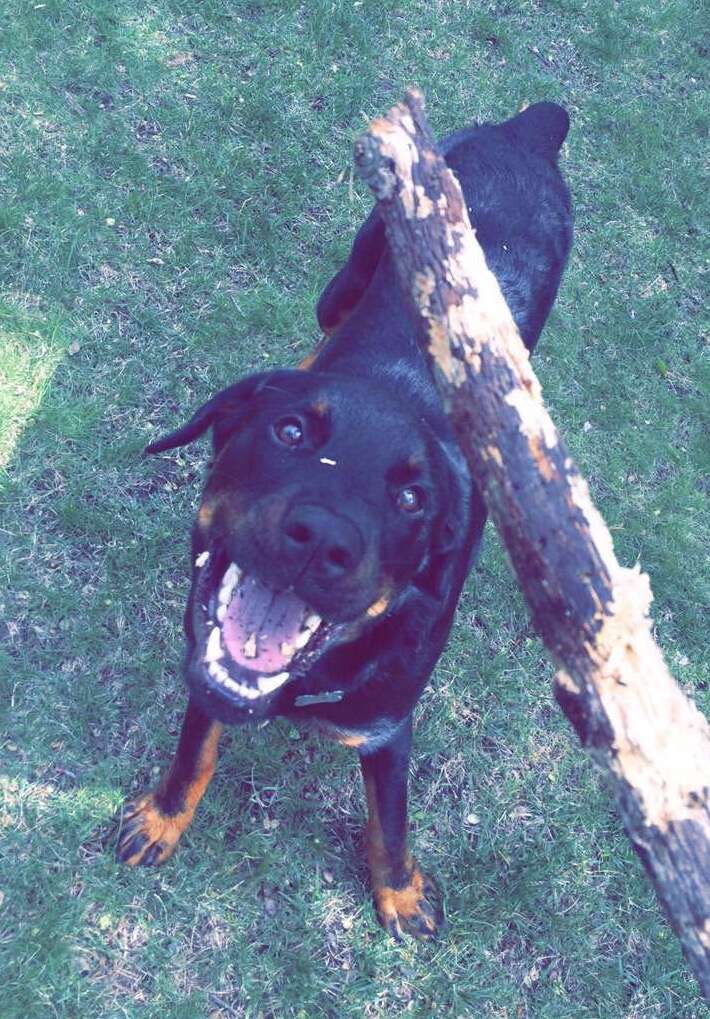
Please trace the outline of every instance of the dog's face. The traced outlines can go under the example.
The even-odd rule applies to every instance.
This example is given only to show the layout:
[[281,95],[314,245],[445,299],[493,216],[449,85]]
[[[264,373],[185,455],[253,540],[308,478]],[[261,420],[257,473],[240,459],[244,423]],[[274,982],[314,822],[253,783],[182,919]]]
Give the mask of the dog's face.
[[199,410],[189,424],[147,448],[150,453],[187,443],[212,426],[215,453],[193,532],[193,580],[186,621],[191,644],[187,672],[189,684],[216,716],[232,721],[262,718],[273,712],[277,691],[305,674],[325,651],[354,639],[396,609],[408,586],[429,575],[434,559],[451,553],[456,543],[456,515],[462,488],[459,467],[422,419],[367,381],[319,373],[283,371],[251,377],[224,391]]

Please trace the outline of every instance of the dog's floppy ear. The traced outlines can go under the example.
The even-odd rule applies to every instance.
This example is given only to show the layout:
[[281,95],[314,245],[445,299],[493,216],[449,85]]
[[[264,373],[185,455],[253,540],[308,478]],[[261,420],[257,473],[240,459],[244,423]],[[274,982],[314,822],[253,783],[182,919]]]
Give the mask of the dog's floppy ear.
[[434,524],[431,536],[429,554],[415,580],[416,585],[438,599],[445,599],[454,585],[459,582],[456,578],[462,570],[464,576],[468,569],[458,552],[471,541],[480,536],[485,518],[485,507],[472,483],[463,454],[452,439],[442,439],[437,437],[433,448],[438,459],[443,496],[443,508]]
[[523,144],[549,158],[555,160],[566,137],[570,126],[570,119],[565,109],[557,104],[550,102],[539,102],[529,107],[501,126],[519,139]]
[[471,510],[471,492],[472,488],[469,470],[459,447],[453,441],[440,441],[439,446],[446,469],[448,493],[446,501],[447,508],[438,521],[432,539],[432,550],[438,554],[448,555],[467,538],[467,523]]
[[222,390],[199,408],[188,422],[179,428],[146,446],[143,453],[144,456],[157,453],[190,443],[199,437],[224,416],[238,414],[243,408],[245,403],[263,384],[272,373],[261,373],[246,378]]

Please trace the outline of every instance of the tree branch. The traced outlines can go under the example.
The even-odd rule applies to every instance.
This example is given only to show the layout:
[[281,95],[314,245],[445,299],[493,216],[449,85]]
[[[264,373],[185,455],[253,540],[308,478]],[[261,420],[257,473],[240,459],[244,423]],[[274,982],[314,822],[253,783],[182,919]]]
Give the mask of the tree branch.
[[458,182],[439,155],[424,115],[422,94],[410,89],[404,101],[373,123],[355,145],[356,167],[377,196],[400,280],[420,321],[420,339],[459,442],[510,557],[538,633],[561,668],[555,679],[555,696],[581,740],[612,779],[626,831],[651,878],[705,995],[710,998],[710,735],[706,721],[675,683],[651,634],[648,613],[652,595],[647,577],[637,568],[625,569],[617,563],[608,529],[590,499],[589,492],[543,404],[541,389],[514,321],[473,232]]

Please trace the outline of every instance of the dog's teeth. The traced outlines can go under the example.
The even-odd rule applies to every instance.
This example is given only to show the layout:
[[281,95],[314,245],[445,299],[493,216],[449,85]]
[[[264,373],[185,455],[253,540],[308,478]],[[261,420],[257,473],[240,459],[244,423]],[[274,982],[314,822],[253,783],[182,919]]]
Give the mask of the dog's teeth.
[[286,642],[283,642],[280,647],[280,651],[284,658],[289,659],[293,654],[295,649],[294,646]]
[[209,551],[204,551],[198,555],[195,560],[195,568],[202,568],[208,560],[210,555]]
[[229,677],[227,670],[216,661],[210,661],[208,664],[208,670],[213,678],[224,683]]
[[295,648],[299,650],[303,648],[306,645],[313,635],[311,631],[306,629],[300,632],[296,638],[295,643]]
[[221,644],[221,635],[218,627],[214,627],[211,631],[207,644],[204,660],[209,663],[217,661],[223,657],[223,650]]
[[231,588],[239,581],[241,574],[239,567],[233,562],[232,562],[226,571],[223,580],[223,584],[228,584]]
[[219,603],[227,605],[231,599],[232,593],[235,587],[238,583],[241,576],[241,572],[235,563],[231,563],[224,575],[220,588],[219,595]]
[[231,679],[228,675],[224,682],[224,684],[227,688],[232,690],[244,699],[256,699],[262,695],[257,688],[242,684]]
[[281,686],[289,679],[289,672],[284,672],[273,676],[260,676],[257,682],[259,691],[263,694],[269,693]]
[[229,675],[226,669],[216,661],[208,662],[208,671],[213,678],[223,683],[229,676]]
[[233,692],[243,699],[253,700],[262,696],[262,691],[249,685],[240,683],[232,679],[227,670],[216,661],[212,661],[208,663],[208,670],[213,679],[221,686]]
[[257,649],[256,632],[253,632],[246,641],[243,647],[243,653],[246,658],[252,659],[257,657]]
[[223,623],[227,613],[227,604],[220,604],[217,609],[217,619],[220,624]]
[[298,635],[295,640],[295,648],[300,651],[316,632],[322,621],[321,617],[315,613],[311,613],[306,618]]

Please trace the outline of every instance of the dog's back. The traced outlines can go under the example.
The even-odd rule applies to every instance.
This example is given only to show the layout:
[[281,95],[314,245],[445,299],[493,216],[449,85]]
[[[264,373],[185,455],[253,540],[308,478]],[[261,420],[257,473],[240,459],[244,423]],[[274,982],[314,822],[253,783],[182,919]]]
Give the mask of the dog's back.
[[[569,192],[557,165],[559,150],[567,134],[569,120],[565,110],[553,103],[537,103],[503,124],[477,124],[449,136],[440,143],[440,150],[462,186],[471,222],[490,268],[496,276],[527,347],[533,350],[554,301],[572,240],[572,218]],[[341,370],[371,376],[379,370],[391,376],[393,363],[424,364],[411,352],[415,334],[408,307],[396,280],[381,218],[376,208],[358,233],[347,262],[324,291],[317,308],[319,324],[332,338],[313,366],[317,370]],[[404,371],[415,392],[432,396],[427,385],[410,370]]]

